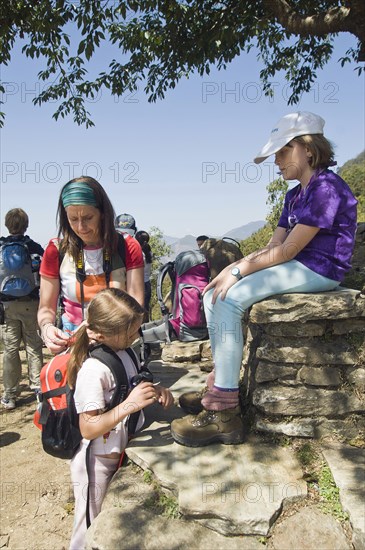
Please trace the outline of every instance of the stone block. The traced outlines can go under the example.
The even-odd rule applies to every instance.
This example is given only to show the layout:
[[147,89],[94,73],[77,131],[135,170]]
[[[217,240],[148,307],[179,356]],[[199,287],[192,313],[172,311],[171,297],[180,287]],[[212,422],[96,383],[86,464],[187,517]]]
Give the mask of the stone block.
[[293,437],[300,437],[313,438],[315,435],[315,420],[308,418],[304,418],[292,420],[285,422],[276,422],[268,419],[260,418],[256,418],[254,421],[254,429],[262,432],[274,434],[281,434]]
[[364,391],[365,385],[365,368],[363,367],[353,367],[355,368],[350,368],[346,369],[346,376],[349,383],[354,385],[358,387],[360,391]]
[[213,360],[210,342],[208,339],[207,341],[203,341],[200,345],[200,349],[201,359],[203,360],[207,360],[211,361]]
[[323,437],[330,436],[332,439],[334,435],[347,440],[356,439],[361,433],[363,438],[365,435],[365,417],[360,414],[353,414],[344,419],[328,419],[324,418],[318,419],[318,423],[315,430],[315,437]]
[[341,374],[339,369],[328,367],[313,367],[305,366],[300,369],[298,375],[301,381],[305,384],[315,386],[320,386],[324,387],[329,386],[341,386]]
[[255,374],[255,378],[256,382],[260,383],[273,381],[277,380],[281,380],[285,378],[295,378],[298,372],[298,368],[290,365],[280,364],[274,364],[262,361],[260,361],[257,366]]
[[332,326],[332,330],[333,334],[338,335],[345,334],[358,333],[360,334],[365,332],[365,324],[364,319],[341,319],[341,321],[334,321]]
[[365,402],[361,400],[353,394],[342,391],[328,390],[299,387],[281,387],[278,386],[269,388],[258,388],[253,393],[253,405],[263,412],[268,415],[311,416],[337,417],[355,412],[364,412],[365,408]]
[[365,316],[365,299],[359,298],[360,292],[355,290],[342,288],[342,289],[334,291],[322,293],[300,294],[286,294],[267,299],[253,305],[250,312],[250,321],[256,324],[264,324],[278,322],[299,322],[300,324],[321,319],[360,318]]
[[326,327],[325,323],[317,322],[313,322],[307,321],[304,326],[302,323],[275,322],[261,325],[263,329],[264,334],[275,336],[281,336],[285,338],[292,337],[296,337],[303,338],[303,334],[306,337],[313,337],[320,336],[324,335],[326,331]]
[[173,342],[170,344],[165,344],[162,350],[162,359],[165,363],[169,363],[192,362],[200,361],[201,356],[200,351],[200,346],[201,342]]
[[277,363],[288,363],[286,364],[298,363],[314,365],[354,365],[358,360],[358,354],[353,350],[345,349],[341,343],[331,345],[323,342],[316,341],[311,345],[300,347],[277,347],[266,345],[257,348],[256,354],[258,358]]

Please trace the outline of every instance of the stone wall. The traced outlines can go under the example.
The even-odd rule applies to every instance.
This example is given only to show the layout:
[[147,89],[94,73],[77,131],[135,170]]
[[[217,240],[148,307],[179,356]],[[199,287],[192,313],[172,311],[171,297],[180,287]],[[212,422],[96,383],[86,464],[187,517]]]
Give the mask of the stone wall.
[[[251,418],[253,429],[264,432],[284,434],[289,436],[318,437],[334,433],[347,439],[365,435],[365,289],[361,294],[365,281],[365,222],[358,225],[351,271],[345,281],[349,287],[334,292],[307,294],[289,294],[268,299],[254,305],[244,318],[245,342],[242,387],[243,410],[247,412],[247,420]],[[192,362],[199,363],[200,369],[208,371],[213,367],[209,341],[184,344],[179,342],[163,347],[162,360],[168,363]]]
[[360,289],[360,290],[365,288],[365,223],[359,223],[357,227],[357,231],[356,235],[354,252],[351,263],[352,263],[352,268],[345,278],[342,286],[355,289]]
[[250,410],[254,430],[303,437],[318,437],[336,432],[340,437],[352,438],[365,431],[365,367],[364,363],[365,313],[365,298],[359,291],[343,289],[335,292],[311,294],[289,294],[266,300],[253,306],[245,323],[247,328],[242,393],[246,411]]

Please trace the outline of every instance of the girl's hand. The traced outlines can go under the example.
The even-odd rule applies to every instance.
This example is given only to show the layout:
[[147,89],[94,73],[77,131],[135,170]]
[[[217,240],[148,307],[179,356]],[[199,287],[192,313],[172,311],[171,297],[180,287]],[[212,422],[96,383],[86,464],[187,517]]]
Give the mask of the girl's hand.
[[172,394],[169,389],[159,386],[155,386],[155,390],[158,397],[157,398],[158,402],[166,409],[168,408],[174,403],[174,399]]
[[131,414],[140,410],[156,402],[158,398],[155,388],[151,382],[141,382],[131,391],[126,400],[122,404],[124,409],[130,409],[127,414]]
[[70,335],[62,331],[52,324],[48,323],[42,327],[42,338],[45,344],[50,351],[55,354],[59,353],[63,351],[67,348],[70,339]]
[[237,278],[231,274],[232,265],[228,266],[217,275],[205,288],[203,292],[203,296],[208,290],[215,288],[212,297],[212,304],[215,303],[219,295],[220,295],[221,300],[224,300],[227,293],[230,288],[237,282]]

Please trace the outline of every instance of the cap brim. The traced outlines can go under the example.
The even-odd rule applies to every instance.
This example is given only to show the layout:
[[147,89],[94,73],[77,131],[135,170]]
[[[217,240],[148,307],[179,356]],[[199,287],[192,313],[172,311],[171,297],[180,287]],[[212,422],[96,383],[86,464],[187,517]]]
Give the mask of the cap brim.
[[135,229],[125,228],[121,228],[118,230],[122,233],[125,233],[133,237],[135,235],[136,231]]
[[254,163],[259,164],[272,155],[276,153],[293,139],[294,139],[295,135],[291,136],[287,136],[283,138],[274,141],[270,140],[262,149],[257,155],[254,159]]

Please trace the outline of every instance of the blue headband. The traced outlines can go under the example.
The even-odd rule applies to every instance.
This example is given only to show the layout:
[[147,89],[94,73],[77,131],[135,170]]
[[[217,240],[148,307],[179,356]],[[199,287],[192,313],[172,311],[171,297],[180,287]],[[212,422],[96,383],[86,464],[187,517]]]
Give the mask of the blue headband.
[[84,181],[78,181],[67,184],[64,188],[61,195],[61,199],[62,203],[65,208],[71,205],[87,205],[91,206],[98,207],[94,192],[92,188]]

